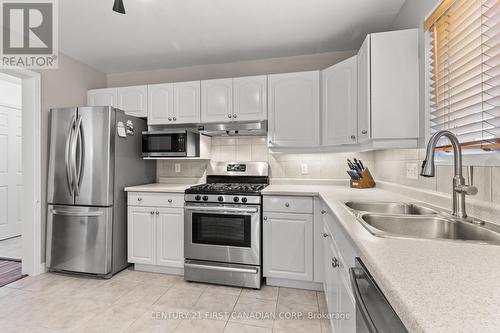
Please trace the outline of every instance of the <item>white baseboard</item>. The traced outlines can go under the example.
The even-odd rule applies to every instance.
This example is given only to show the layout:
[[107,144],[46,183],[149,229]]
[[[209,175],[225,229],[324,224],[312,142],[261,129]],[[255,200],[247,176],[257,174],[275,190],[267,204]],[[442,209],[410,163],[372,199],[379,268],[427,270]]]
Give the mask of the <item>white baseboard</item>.
[[301,289],[313,290],[318,291],[323,291],[323,284],[321,283],[309,281],[303,281],[293,280],[278,278],[266,278],[266,285],[272,286],[292,288]]
[[183,276],[184,274],[184,270],[183,268],[175,267],[169,267],[152,265],[140,264],[134,264],[134,269],[139,271],[143,271],[157,273],[170,274]]

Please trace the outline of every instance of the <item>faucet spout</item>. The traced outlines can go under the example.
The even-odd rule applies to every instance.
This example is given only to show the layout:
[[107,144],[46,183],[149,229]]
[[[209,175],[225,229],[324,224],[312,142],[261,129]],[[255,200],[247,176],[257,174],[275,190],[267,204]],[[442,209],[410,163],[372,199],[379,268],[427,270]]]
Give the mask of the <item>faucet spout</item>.
[[454,167],[453,190],[453,209],[452,214],[463,219],[467,217],[465,206],[465,195],[475,195],[478,189],[471,185],[465,185],[465,180],[462,174],[462,152],[458,138],[451,132],[447,130],[441,130],[432,135],[427,145],[426,156],[422,164],[422,167],[420,175],[424,177],[435,177],[435,150],[438,142],[441,137],[447,137],[450,141],[453,149],[454,157]]

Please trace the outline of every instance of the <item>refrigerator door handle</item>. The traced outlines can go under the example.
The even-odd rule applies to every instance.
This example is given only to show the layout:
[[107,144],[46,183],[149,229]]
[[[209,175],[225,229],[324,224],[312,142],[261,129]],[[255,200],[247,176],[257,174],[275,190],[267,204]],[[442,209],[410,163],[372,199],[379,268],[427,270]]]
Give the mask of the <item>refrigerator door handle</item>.
[[80,136],[81,136],[80,127],[81,127],[82,117],[78,115],[76,122],[75,128],[71,142],[71,167],[73,182],[73,186],[75,194],[76,195],[80,194],[79,193],[79,176],[80,176],[77,170],[76,161],[77,150],[78,146],[77,147],[79,135]]
[[79,212],[70,210],[52,209],[51,208],[50,213],[57,215],[71,216],[84,217],[99,216],[103,215],[103,211],[87,212]]
[[83,177],[82,177],[85,159],[84,148],[83,133],[82,135],[83,129],[83,128],[81,120],[81,115],[80,117],[80,121],[78,127],[77,126],[78,135],[76,136],[77,140],[78,161],[77,172],[77,178],[75,182],[77,186],[78,192],[80,191],[81,182]]
[[66,173],[67,183],[69,190],[70,194],[73,195],[74,193],[73,182],[71,170],[71,163],[72,163],[70,154],[72,143],[74,125],[75,125],[76,116],[73,116],[71,121],[70,124],[66,140],[65,151],[65,161]]

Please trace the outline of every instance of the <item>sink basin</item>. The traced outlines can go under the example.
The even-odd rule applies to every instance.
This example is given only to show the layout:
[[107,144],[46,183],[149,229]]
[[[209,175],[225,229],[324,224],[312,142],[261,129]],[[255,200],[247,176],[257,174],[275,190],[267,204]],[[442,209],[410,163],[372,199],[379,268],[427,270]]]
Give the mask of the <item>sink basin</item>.
[[381,236],[387,235],[418,238],[433,239],[441,239],[462,240],[475,241],[489,243],[500,243],[500,234],[482,225],[476,225],[468,222],[446,218],[439,216],[401,216],[370,214],[362,214],[361,221],[370,232],[376,235]]
[[412,215],[433,215],[438,213],[434,210],[417,204],[394,202],[351,202],[353,201],[344,203],[349,207],[354,210],[367,212],[374,213],[395,214]]

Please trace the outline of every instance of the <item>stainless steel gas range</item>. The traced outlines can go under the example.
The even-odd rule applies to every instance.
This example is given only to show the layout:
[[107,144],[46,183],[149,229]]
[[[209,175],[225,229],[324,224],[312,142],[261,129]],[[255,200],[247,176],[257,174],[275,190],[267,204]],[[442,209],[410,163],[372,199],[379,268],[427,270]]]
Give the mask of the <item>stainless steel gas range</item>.
[[230,162],[216,162],[211,164],[207,173],[207,183],[191,187],[185,191],[185,240],[184,251],[185,255],[184,278],[188,281],[197,281],[253,288],[260,288],[262,276],[262,203],[261,190],[269,184],[268,169],[268,164],[264,162],[248,162],[244,163]]

